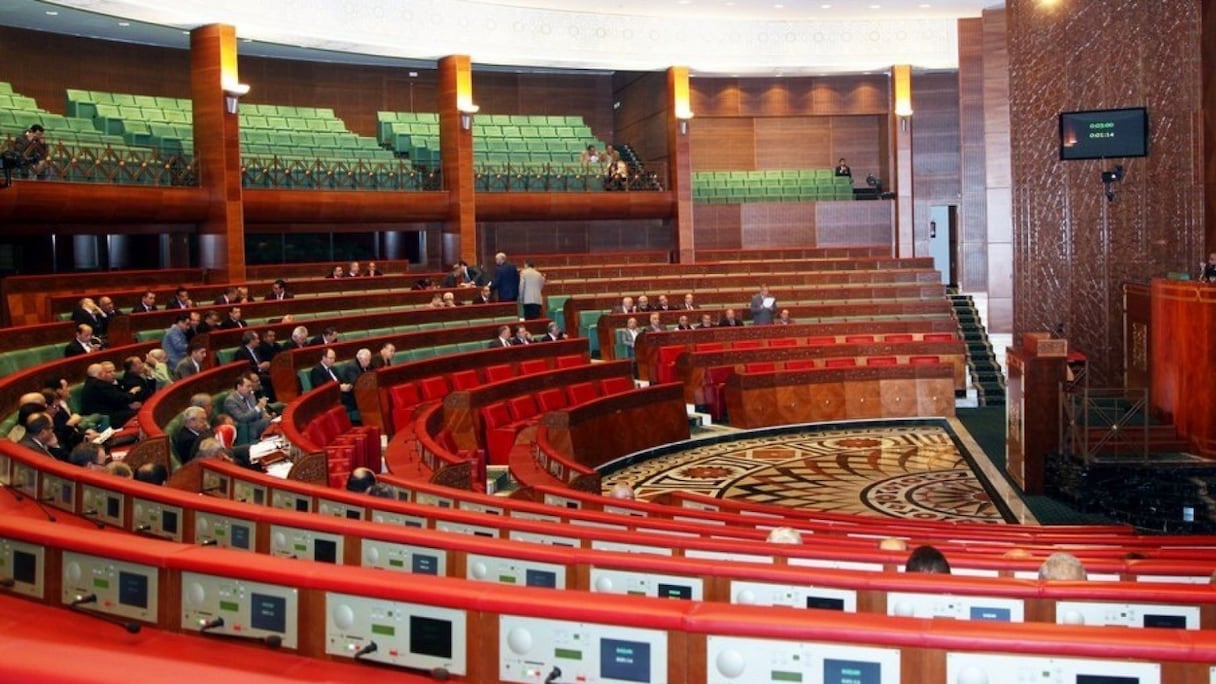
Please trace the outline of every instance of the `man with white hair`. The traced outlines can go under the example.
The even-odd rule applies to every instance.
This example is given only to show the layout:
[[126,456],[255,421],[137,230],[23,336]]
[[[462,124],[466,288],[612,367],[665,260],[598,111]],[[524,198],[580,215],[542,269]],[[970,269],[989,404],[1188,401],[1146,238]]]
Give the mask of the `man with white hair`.
[[209,424],[207,412],[202,408],[195,406],[190,406],[183,411],[180,428],[172,435],[173,447],[180,463],[184,465],[196,456],[201,441],[209,436]]
[[87,414],[98,413],[109,417],[111,426],[120,427],[133,417],[142,404],[134,398],[140,388],[136,387],[129,391],[123,391],[115,382],[116,370],[112,362],[90,364],[86,370],[87,377],[81,392],[82,413]]
[[495,255],[496,269],[490,287],[496,294],[499,302],[517,301],[519,296],[520,276],[518,269],[508,261],[506,253],[500,252]]
[[371,364],[372,354],[369,348],[361,348],[356,352],[354,361],[344,365],[339,369],[339,375],[342,382],[341,387],[345,388],[341,394],[341,400],[351,418],[354,423],[360,422],[355,398],[354,387],[358,378],[361,374],[375,371]]
[[1080,560],[1073,555],[1065,552],[1057,552],[1049,556],[1039,568],[1039,579],[1051,581],[1087,581],[1087,573]]

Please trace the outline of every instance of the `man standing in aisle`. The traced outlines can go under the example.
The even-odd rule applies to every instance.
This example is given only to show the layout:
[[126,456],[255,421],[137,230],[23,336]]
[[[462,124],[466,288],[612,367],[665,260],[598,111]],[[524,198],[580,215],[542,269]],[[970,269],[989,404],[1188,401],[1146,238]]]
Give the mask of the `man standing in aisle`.
[[525,260],[525,267],[519,274],[520,285],[519,289],[520,299],[523,304],[523,317],[527,320],[539,319],[542,315],[543,295],[543,289],[545,282],[545,276],[536,269],[532,260]]
[[773,323],[775,308],[775,298],[771,296],[767,284],[762,284],[758,293],[752,297],[750,305],[752,320],[754,325],[769,325]]
[[520,273],[514,265],[507,261],[507,254],[500,252],[495,255],[496,269],[490,286],[493,291],[497,293],[498,302],[517,301],[519,297],[520,279]]

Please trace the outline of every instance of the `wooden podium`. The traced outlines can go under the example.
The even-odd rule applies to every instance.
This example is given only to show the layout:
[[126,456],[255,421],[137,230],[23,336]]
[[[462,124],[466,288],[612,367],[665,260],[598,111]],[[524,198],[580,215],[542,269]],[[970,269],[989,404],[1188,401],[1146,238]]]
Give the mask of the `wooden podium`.
[[1067,374],[1067,340],[1051,339],[1049,333],[1029,333],[1024,335],[1020,346],[1008,349],[1006,468],[1010,476],[1026,495],[1043,494],[1045,461],[1049,453],[1059,450],[1059,400],[1060,384],[1065,381]]

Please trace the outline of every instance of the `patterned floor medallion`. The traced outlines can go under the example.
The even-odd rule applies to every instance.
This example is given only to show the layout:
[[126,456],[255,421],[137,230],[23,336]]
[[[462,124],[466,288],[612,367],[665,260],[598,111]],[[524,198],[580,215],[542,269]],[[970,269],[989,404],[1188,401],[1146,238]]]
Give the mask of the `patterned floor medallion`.
[[632,485],[640,498],[649,498],[665,491],[680,490],[721,498],[829,512],[840,512],[902,519],[1002,523],[1006,518],[948,429],[937,423],[912,426],[801,430],[702,445],[635,463],[605,476],[606,487],[621,481]]

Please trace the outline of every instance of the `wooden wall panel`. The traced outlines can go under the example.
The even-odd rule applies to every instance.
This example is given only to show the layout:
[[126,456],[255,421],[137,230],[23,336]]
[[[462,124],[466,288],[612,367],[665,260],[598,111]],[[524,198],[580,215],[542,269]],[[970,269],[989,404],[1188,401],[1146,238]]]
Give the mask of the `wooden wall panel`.
[[798,169],[827,167],[833,165],[835,161],[832,157],[832,119],[825,117],[768,117],[755,119],[756,167],[762,169]]
[[619,72],[613,76],[613,102],[621,104],[615,111],[616,141],[630,144],[644,162],[666,162],[668,154],[665,123],[666,101],[666,80],[664,73]]
[[[1091,384],[1120,384],[1124,341],[1121,320],[1122,284],[1175,270],[1191,272],[1203,251],[1204,166],[1194,157],[1203,143],[1195,114],[1201,110],[1201,18],[1199,1],[1172,3],[1167,13],[1154,0],[1117,0],[1080,4],[1061,3],[1049,8],[1031,0],[1013,0],[1007,4],[1009,66],[1009,107],[1012,136],[1012,212],[1014,263],[1014,333],[1050,329],[1063,322],[1068,340],[1090,357]],[[1150,114],[1150,152],[1147,158],[1121,160],[1127,172],[1112,203],[1104,195],[1099,173],[1113,165],[1113,161],[1059,161],[1057,149],[1058,111],[1146,105]],[[1100,26],[1102,31],[1077,31],[1077,26]]]
[[514,261],[519,266],[524,256],[538,256],[538,266],[543,262],[543,254],[613,252],[643,250],[671,250],[670,230],[663,219],[646,220],[554,221],[520,222],[482,222],[478,224],[479,242],[483,251],[478,263],[493,264],[492,255],[501,250],[515,256]]
[[741,220],[742,204],[694,204],[695,244],[702,249],[742,249]]
[[967,291],[986,291],[988,280],[986,252],[987,236],[985,176],[984,113],[984,18],[961,19],[958,24],[959,46],[959,98],[960,189],[957,268],[960,287]]
[[0,62],[3,66],[3,78],[11,83],[15,91],[36,99],[39,107],[60,115],[66,112],[66,88],[77,88],[184,98],[190,98],[190,60],[188,51],[95,40],[0,26]]
[[518,73],[479,71],[474,67],[473,96],[482,113],[491,114],[574,115],[581,116],[598,138],[611,143],[615,137],[612,103],[612,76],[605,73],[567,74]]
[[755,137],[755,120],[750,118],[704,118],[699,116],[690,122],[691,152],[692,172],[703,170],[749,170],[756,169]]
[[854,187],[866,187],[865,181],[867,174],[873,174],[884,181],[884,186],[889,187],[891,175],[886,151],[888,146],[887,119],[886,115],[859,115],[857,116],[837,116],[831,118],[832,135],[830,152],[827,157],[827,166],[834,167],[838,159],[842,157],[846,158],[853,174]]
[[730,78],[698,78],[693,81],[692,107],[696,116],[782,116],[815,115],[883,114],[889,110],[887,75],[853,76],[736,79]]
[[929,255],[929,234],[930,206],[958,205],[960,193],[959,101],[958,78],[956,73],[913,74],[912,89],[914,115],[912,119],[913,133],[913,256]]
[[[1208,188],[1212,188],[1216,183],[1216,0],[1202,0],[1202,62],[1201,67],[1202,111],[1201,118],[1203,147],[1199,154],[1202,165],[1202,176]],[[1216,192],[1205,192],[1204,203],[1205,241],[1205,253],[1216,252]]]

